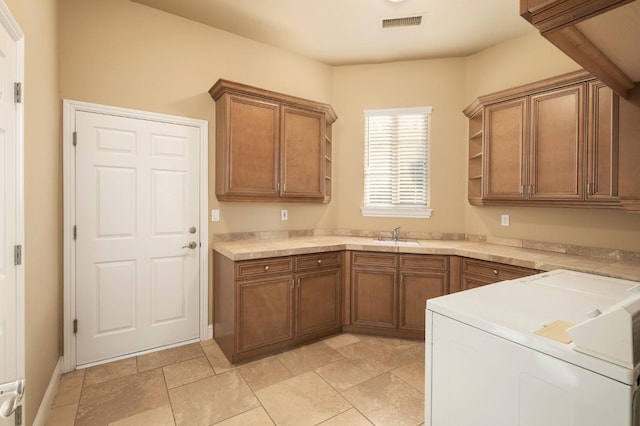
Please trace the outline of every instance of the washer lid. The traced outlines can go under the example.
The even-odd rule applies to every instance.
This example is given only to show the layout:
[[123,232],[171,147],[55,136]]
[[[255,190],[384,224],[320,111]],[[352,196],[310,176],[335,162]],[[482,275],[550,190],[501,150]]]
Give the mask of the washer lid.
[[534,332],[559,320],[576,324],[580,324],[589,319],[588,314],[596,309],[604,312],[628,298],[631,289],[637,286],[635,282],[564,270],[557,270],[515,280],[506,281],[427,300],[427,309],[449,317],[513,342],[547,354],[622,382],[628,384],[634,384],[634,366],[624,366],[596,356],[577,351],[574,343],[564,343],[539,335]]

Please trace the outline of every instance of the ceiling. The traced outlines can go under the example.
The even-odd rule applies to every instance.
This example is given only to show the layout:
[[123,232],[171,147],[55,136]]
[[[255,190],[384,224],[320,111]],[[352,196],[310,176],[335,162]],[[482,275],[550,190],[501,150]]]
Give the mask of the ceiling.
[[[139,3],[242,36],[260,42],[278,47],[332,65],[375,63],[434,58],[467,56],[493,45],[535,29],[519,15],[519,0],[408,0],[398,3],[385,0],[132,0]],[[408,17],[423,16],[420,26],[382,28],[382,20]]]

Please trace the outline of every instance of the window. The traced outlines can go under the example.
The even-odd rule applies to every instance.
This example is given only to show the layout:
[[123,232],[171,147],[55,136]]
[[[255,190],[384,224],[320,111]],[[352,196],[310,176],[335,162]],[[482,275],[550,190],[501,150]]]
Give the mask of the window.
[[362,216],[409,217],[430,217],[432,211],[429,207],[429,161],[428,150],[431,107],[365,110],[365,153],[364,182],[364,205],[362,209]]

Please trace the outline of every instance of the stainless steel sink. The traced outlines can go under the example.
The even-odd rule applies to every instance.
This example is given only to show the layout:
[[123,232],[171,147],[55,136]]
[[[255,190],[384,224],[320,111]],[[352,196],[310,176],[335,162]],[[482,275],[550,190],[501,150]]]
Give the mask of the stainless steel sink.
[[399,240],[386,240],[374,239],[373,241],[374,245],[386,246],[397,247],[420,247],[419,241]]

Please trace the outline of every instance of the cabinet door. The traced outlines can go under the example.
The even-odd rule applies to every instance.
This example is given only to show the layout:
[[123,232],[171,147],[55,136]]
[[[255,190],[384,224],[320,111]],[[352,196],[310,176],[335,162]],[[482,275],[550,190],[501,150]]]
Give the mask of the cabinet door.
[[283,197],[324,200],[324,148],[325,114],[289,107],[282,107],[282,134],[283,146],[281,171],[282,177],[282,184],[281,193]]
[[351,321],[352,325],[364,326],[387,329],[396,329],[398,321],[397,274],[396,269],[377,269],[368,266],[366,269],[352,268],[351,279]]
[[527,98],[518,99],[487,106],[485,110],[485,150],[483,156],[485,171],[483,178],[484,190],[483,198],[498,200],[524,199],[523,185],[526,178],[526,164],[527,118],[528,114],[527,103]]
[[278,197],[277,185],[278,181],[280,149],[280,136],[279,129],[280,113],[278,104],[241,96],[225,95],[216,105],[218,122],[216,128],[217,133],[216,156],[216,191],[219,200],[247,197]]
[[587,198],[595,200],[617,199],[618,189],[618,96],[608,87],[603,83],[598,81],[588,82],[588,119],[589,126],[587,130]]
[[267,279],[243,282],[237,283],[237,294],[236,298],[238,305],[236,313],[237,333],[237,352],[253,349],[284,341],[293,338],[293,292],[292,288],[293,282],[291,275]]
[[529,163],[529,198],[537,200],[579,200],[584,199],[583,176],[584,142],[584,83],[565,88],[531,96],[531,121]]
[[426,300],[430,298],[441,296],[447,293],[448,283],[448,273],[438,272],[400,271],[399,302],[399,330],[425,331],[425,318]]
[[296,298],[295,337],[299,337],[319,332],[335,330],[341,327],[340,315],[341,311],[341,269],[331,269],[297,274],[296,279]]

